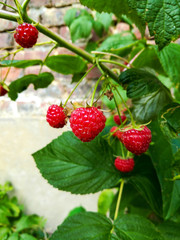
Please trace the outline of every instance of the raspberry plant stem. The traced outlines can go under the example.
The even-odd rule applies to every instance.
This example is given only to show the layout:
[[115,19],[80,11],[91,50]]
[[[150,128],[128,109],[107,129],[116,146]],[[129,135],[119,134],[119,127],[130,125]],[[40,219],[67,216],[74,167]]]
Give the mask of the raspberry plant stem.
[[91,51],[92,55],[93,54],[99,55],[97,54],[103,55],[112,56],[121,60],[125,62],[129,62],[128,63],[130,62],[126,59],[122,57],[112,53],[97,51]]
[[113,93],[114,99],[114,100],[117,110],[120,120],[121,125],[120,123],[120,125],[124,126],[122,121],[121,116],[118,105],[115,95]]
[[104,76],[105,75],[101,75],[99,79],[98,79],[94,88],[94,89],[91,100],[90,106],[92,107],[93,104],[96,91],[99,84],[99,83]]
[[118,213],[119,209],[122,196],[123,189],[124,185],[124,179],[121,179],[121,181],[119,191],[118,198],[117,202],[114,216],[114,220],[116,220],[118,216]]
[[1,4],[7,7],[12,9],[16,12],[18,12],[18,10],[13,7],[12,6],[0,1],[0,5]]
[[96,64],[92,66],[84,75],[78,82],[74,88],[71,92],[67,99],[66,100],[63,107],[65,107],[68,101],[76,89],[83,80],[88,74],[96,65]]
[[126,67],[128,66],[115,61],[104,59],[99,59],[99,62],[102,62],[114,64],[120,66],[124,68],[131,69],[130,67]]
[[115,89],[122,101],[125,106],[126,107],[131,119],[132,125],[135,129],[136,125],[134,119],[130,110],[126,103],[122,97],[120,93],[117,88],[116,86]]
[[22,4],[22,10],[25,11],[26,11],[26,9],[30,1],[31,0],[24,0],[24,2]]
[[[38,31],[42,33],[55,41],[61,46],[66,48],[77,54],[85,59],[89,62],[91,63],[95,63],[95,58],[90,54],[86,51],[68,42],[57,34],[53,32],[46,28],[42,25],[41,24],[34,21],[30,18],[28,16],[26,12],[27,11],[23,11],[23,20],[28,23],[32,23],[37,24],[36,29],[37,27]],[[1,10],[0,11],[0,18],[1,18],[17,22],[18,17],[20,17],[16,14],[13,14],[9,12]],[[118,83],[118,76],[110,69],[105,65],[103,63],[99,63],[100,66],[106,74],[107,74]]]

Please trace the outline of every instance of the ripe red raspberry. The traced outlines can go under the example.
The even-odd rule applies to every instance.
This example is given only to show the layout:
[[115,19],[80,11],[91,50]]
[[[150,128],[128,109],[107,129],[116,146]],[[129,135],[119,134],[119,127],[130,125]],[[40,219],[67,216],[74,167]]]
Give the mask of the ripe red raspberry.
[[121,121],[124,122],[126,119],[127,118],[125,114],[121,114],[121,120],[120,122],[120,118],[119,115],[114,115],[114,122],[119,125],[121,125]]
[[115,160],[114,164],[116,168],[117,169],[122,172],[131,172],[133,170],[135,163],[134,164],[134,159],[132,158],[124,159],[120,157],[117,157]]
[[63,107],[59,107],[58,105],[51,105],[48,109],[46,117],[46,119],[50,126],[52,126],[54,128],[60,128],[64,127],[64,126],[66,123],[66,116],[63,110],[64,110]]
[[139,129],[131,129],[124,131],[124,132],[121,138],[122,140],[122,142],[129,151],[137,155],[139,155],[145,152],[146,152],[149,147],[149,145],[151,141],[151,133],[150,129],[145,126],[143,126]]
[[0,96],[4,96],[7,92],[7,90],[2,87],[4,86],[0,85]]
[[16,33],[15,31],[14,37],[17,43],[24,48],[31,48],[37,41],[38,35],[38,31],[33,25],[26,23],[22,23],[24,24],[20,24],[16,29]]
[[81,107],[73,111],[70,118],[70,125],[75,136],[79,138],[80,140],[84,142],[88,142],[92,140],[104,129],[105,125],[106,119],[102,112],[100,111],[95,107],[89,107],[85,108]]
[[[113,135],[112,136],[117,137],[121,141],[121,137],[122,137],[123,132],[119,130],[117,130],[118,127],[114,126],[110,130],[111,133],[113,133]],[[113,133],[114,132],[114,133]]]

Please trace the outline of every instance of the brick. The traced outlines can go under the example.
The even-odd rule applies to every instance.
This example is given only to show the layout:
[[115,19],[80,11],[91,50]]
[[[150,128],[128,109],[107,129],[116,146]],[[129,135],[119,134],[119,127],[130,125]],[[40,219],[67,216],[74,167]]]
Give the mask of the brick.
[[70,32],[68,27],[67,26],[64,26],[60,27],[60,36],[67,40],[71,40]]
[[79,0],[65,0],[67,1],[61,0],[52,0],[52,5],[56,7],[61,7],[71,5],[75,3],[79,3]]
[[69,8],[64,8],[56,9],[58,8],[53,8],[47,9],[49,8],[43,8],[43,11],[41,15],[40,14],[41,22],[41,23],[47,27],[54,26],[59,26],[64,25],[64,16],[66,12]]
[[14,30],[16,28],[17,24],[16,22],[8,21],[10,20],[1,19],[0,22],[0,32]]
[[[11,68],[6,80],[7,85],[11,84],[9,83],[23,76],[23,70],[18,68],[13,68],[13,67]],[[2,73],[2,79],[5,77],[8,70],[8,68],[3,68],[1,69]]]
[[[37,43],[43,43],[41,42],[51,41],[52,39],[43,34],[39,32]],[[59,32],[59,28],[55,27],[51,27],[53,28],[49,28],[49,30],[53,31],[53,32],[58,34]]]
[[14,42],[13,34],[9,33],[0,33],[0,48],[3,48],[13,46]]
[[22,60],[35,59],[39,59],[44,60],[44,59],[48,53],[50,49],[50,47],[42,48],[35,48],[37,47],[30,49],[25,49],[25,50],[20,52],[16,54],[15,59],[16,60]]
[[39,8],[43,6],[47,7],[51,7],[52,6],[51,1],[52,0],[39,0],[41,1],[35,0],[31,0],[29,3],[29,7],[35,8]]
[[42,14],[43,10],[44,7],[43,7],[39,9],[31,8],[29,9],[28,12],[29,17],[33,19],[34,21],[39,22],[40,22],[40,15]]

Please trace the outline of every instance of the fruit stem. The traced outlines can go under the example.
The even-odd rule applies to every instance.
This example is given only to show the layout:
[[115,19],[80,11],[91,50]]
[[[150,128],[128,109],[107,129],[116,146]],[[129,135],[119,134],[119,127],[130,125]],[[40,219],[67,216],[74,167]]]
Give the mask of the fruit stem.
[[18,12],[18,10],[13,7],[12,6],[0,1],[0,5],[1,4],[7,7],[12,9],[16,12]]
[[[11,67],[11,65],[8,69],[6,74],[2,82],[3,83],[5,83],[6,80],[10,71]],[[16,54],[14,53],[12,57],[11,62],[12,64],[12,60],[13,61]]]
[[[22,15],[22,9],[21,5],[18,0],[14,0],[14,2],[17,8],[19,14],[20,22],[23,23],[24,21]],[[18,21],[19,23],[19,20]]]
[[49,56],[52,52],[58,45],[56,42],[55,44],[50,50],[43,61],[40,68],[39,74],[40,74],[44,65],[44,64]]
[[92,66],[84,75],[78,82],[75,86],[73,90],[72,90],[70,94],[66,100],[63,107],[65,107],[68,101],[76,89],[83,80],[88,74],[96,65],[96,64]]
[[91,108],[93,104],[96,91],[99,84],[99,83],[104,76],[104,75],[105,74],[101,75],[97,81],[95,86],[93,92],[90,104]]
[[126,67],[128,66],[121,63],[111,60],[103,59],[99,59],[99,62],[102,62],[114,64],[120,66],[124,68],[131,69],[130,67]]
[[26,9],[30,1],[31,0],[24,0],[24,2],[22,4],[22,10],[25,11],[26,11]]
[[118,200],[117,201],[116,208],[114,216],[114,221],[117,219],[120,205],[121,200],[122,196],[123,189],[124,185],[124,179],[121,179],[120,188],[119,189]]
[[136,125],[134,119],[130,110],[126,103],[122,97],[118,89],[117,88],[116,86],[115,89],[122,101],[125,106],[126,107],[131,119],[132,125],[135,129]]
[[124,159],[125,157],[123,146],[121,142],[119,140],[120,143],[120,145],[122,156]]
[[114,99],[114,100],[117,110],[120,120],[120,124],[121,122],[120,127],[122,125],[123,128],[124,124],[123,124],[121,116],[118,105],[115,95],[113,93]]

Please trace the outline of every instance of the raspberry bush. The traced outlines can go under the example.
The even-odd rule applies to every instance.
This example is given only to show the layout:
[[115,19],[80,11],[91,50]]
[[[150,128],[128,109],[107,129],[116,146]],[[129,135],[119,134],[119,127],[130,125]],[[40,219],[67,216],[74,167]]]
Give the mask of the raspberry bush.
[[[180,36],[180,22],[179,1],[175,0],[169,1],[129,1],[116,0],[112,1],[100,0],[81,0],[79,1],[90,9],[69,9],[66,14],[64,20],[70,31],[72,42],[75,43],[79,40],[86,39],[86,51],[65,40],[28,16],[27,9],[30,0],[26,0],[21,4],[15,0],[16,8],[9,6],[14,12],[0,10],[0,17],[18,23],[14,35],[15,39],[21,47],[7,55],[12,56],[10,61],[4,55],[0,60],[0,67],[12,67],[24,68],[35,65],[47,66],[51,70],[65,75],[72,74],[72,79],[76,85],[65,102],[61,102],[59,106],[52,104],[47,111],[46,121],[54,128],[61,128],[68,123],[72,131],[65,132],[42,149],[32,155],[41,174],[53,187],[76,194],[88,194],[102,191],[99,197],[98,206],[98,212],[89,212],[82,208],[70,214],[52,235],[49,240],[75,240],[79,239],[112,240],[156,240],[180,239],[180,161],[179,140],[180,122],[180,98],[179,89],[180,71],[179,67],[180,57],[180,46],[178,42],[172,43]],[[0,81],[0,96],[8,92],[8,96],[15,101],[19,93],[27,89],[28,85],[33,84],[35,89],[47,87],[54,79],[53,73],[40,73],[36,75],[26,75],[7,84],[6,77]],[[38,31],[52,39],[52,48],[44,60],[13,60],[16,53],[24,48],[36,47]],[[100,71],[101,75],[96,81],[93,89],[86,100],[82,103],[75,104],[71,102],[70,97],[79,86],[84,79],[96,66]],[[120,21],[126,21],[132,30],[111,35],[110,26],[114,27]],[[58,55],[50,56],[52,50],[62,46],[72,51],[75,55]],[[0,225],[0,234],[3,240],[9,239],[5,230],[7,222],[3,221]],[[138,39],[133,32],[135,24],[139,29],[142,37]],[[145,27],[149,29],[150,37],[145,34]],[[94,8],[96,13],[89,11]],[[95,32],[96,38],[91,37]],[[6,3],[0,2],[6,7]],[[15,239],[19,240],[18,235]]]

